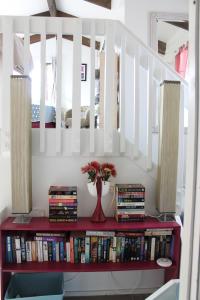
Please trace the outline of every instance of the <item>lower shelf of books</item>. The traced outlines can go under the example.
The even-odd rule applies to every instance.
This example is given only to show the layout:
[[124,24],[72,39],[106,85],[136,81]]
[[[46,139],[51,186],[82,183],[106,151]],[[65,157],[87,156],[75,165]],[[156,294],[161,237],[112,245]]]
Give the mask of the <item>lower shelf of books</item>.
[[[77,263],[77,264],[62,262],[44,262],[40,263],[36,262],[29,262],[21,264],[8,264],[3,266],[2,271],[5,272],[94,272],[117,271],[140,270],[145,270],[164,269],[154,261],[149,261],[147,262],[138,262],[116,263],[97,263],[85,264]],[[165,270],[172,270],[176,268],[176,264],[174,262],[171,267],[165,268]]]

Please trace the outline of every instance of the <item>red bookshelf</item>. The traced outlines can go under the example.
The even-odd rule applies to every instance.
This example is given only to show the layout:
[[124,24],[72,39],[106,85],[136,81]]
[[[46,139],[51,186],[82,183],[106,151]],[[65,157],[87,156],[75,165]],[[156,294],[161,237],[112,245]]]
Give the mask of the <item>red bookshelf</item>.
[[107,263],[75,264],[63,262],[27,262],[19,264],[6,264],[5,245],[5,239],[7,234],[12,234],[23,232],[58,232],[81,231],[92,230],[97,231],[124,230],[128,231],[129,230],[153,228],[173,228],[174,242],[174,258],[172,266],[168,268],[165,268],[165,282],[171,279],[178,278],[179,273],[180,253],[180,226],[175,222],[159,222],[158,220],[151,218],[146,218],[144,222],[136,222],[118,223],[112,218],[108,218],[105,223],[92,223],[89,218],[79,218],[78,223],[50,223],[48,218],[32,218],[31,223],[29,224],[12,224],[13,218],[7,218],[0,228],[0,243],[1,247],[0,252],[1,286],[1,299],[2,299],[10,277],[12,272],[95,272],[116,271],[139,270],[144,270],[163,269],[155,263],[157,262],[148,261],[146,262],[141,261],[124,263],[113,263],[111,262]]

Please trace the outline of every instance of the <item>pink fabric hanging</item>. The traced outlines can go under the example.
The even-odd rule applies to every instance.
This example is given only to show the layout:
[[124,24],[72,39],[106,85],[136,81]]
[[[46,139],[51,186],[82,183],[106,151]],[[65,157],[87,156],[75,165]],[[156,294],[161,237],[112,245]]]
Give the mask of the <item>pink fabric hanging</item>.
[[179,52],[177,54],[175,58],[175,68],[178,73],[184,78],[185,78],[186,71],[187,67],[188,59],[188,45],[183,45],[183,46],[179,48]]

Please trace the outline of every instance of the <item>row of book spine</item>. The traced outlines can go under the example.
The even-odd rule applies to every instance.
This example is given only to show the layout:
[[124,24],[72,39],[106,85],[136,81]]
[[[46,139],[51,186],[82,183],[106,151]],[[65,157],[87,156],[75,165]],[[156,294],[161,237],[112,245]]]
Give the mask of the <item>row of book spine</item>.
[[139,184],[117,184],[115,188],[116,209],[115,216],[117,221],[120,222],[143,221],[144,220],[145,212],[145,188],[143,185]]
[[13,263],[32,262],[55,261],[65,261],[65,247],[66,239],[65,234],[46,233],[42,237],[39,233],[32,237],[33,238],[22,236],[12,236],[8,235],[6,238],[6,259],[7,263]]
[[157,231],[153,237],[150,232],[144,233],[134,233],[134,237],[129,233],[125,233],[123,232],[115,234],[115,236],[93,236],[95,235],[87,236],[71,236],[69,242],[67,242],[67,246],[68,252],[67,261],[73,263],[100,263],[111,262],[115,263],[117,262],[124,263],[122,262],[141,261],[154,261],[158,258],[165,257],[173,259],[174,243],[174,238],[170,231],[163,231],[159,236]]
[[167,257],[173,259],[174,243],[174,238],[172,234],[172,229],[156,230],[146,230],[143,232],[116,232],[112,231],[108,232],[97,231],[77,232],[72,232],[69,237],[64,234],[46,233],[38,233],[31,239],[24,236],[12,236],[8,235],[6,238],[6,259],[7,263],[40,262],[60,262],[64,261],[70,263],[97,263],[114,262],[149,261],[153,261],[160,257]]
[[77,220],[77,187],[73,186],[69,187],[57,186],[51,186],[49,190],[49,220],[52,222],[76,222]]

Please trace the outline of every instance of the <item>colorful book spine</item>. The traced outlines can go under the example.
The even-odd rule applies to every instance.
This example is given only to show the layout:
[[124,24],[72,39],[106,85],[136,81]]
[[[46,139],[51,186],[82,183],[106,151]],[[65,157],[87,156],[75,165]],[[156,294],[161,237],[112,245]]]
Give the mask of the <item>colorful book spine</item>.
[[[14,263],[31,262],[62,262],[66,261],[68,263],[104,263],[108,262],[119,263],[138,261],[156,261],[157,258],[164,257],[171,258],[173,261],[174,249],[174,237],[172,228],[165,228],[161,229],[148,229],[128,231],[122,231],[118,232],[112,231],[108,231],[108,235],[106,237],[106,231],[98,231],[88,232],[90,235],[86,235],[87,232],[73,232],[68,236],[62,233],[37,233],[27,239],[25,235],[19,236],[13,236],[9,235],[5,237],[6,249],[6,262],[10,264]],[[25,244],[25,258],[22,260],[24,249]],[[171,233],[165,235],[166,232]]]
[[7,263],[12,263],[14,262],[13,257],[12,241],[12,237],[11,236],[7,236],[6,239],[6,259]]

